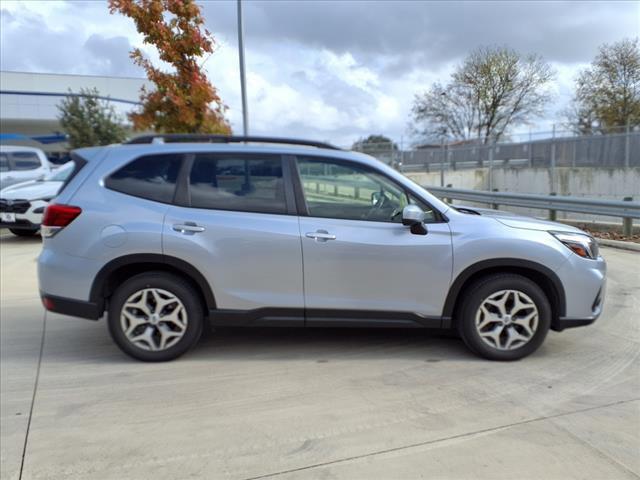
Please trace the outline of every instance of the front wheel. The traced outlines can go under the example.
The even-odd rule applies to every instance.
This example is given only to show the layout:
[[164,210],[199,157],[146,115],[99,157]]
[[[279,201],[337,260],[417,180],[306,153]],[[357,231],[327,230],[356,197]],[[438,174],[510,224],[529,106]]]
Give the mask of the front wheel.
[[141,361],[167,361],[177,358],[197,343],[202,333],[203,325],[203,310],[198,297],[194,294],[190,285],[179,277],[162,272],[152,272],[134,276],[122,284],[111,298],[108,315],[108,323],[110,334],[118,346],[127,354]]
[[543,342],[548,332],[551,321],[551,308],[547,297],[538,285],[526,277],[513,274],[499,274],[486,277],[475,283],[464,293],[466,297],[461,306],[457,323],[458,330],[465,344],[473,351],[483,357],[493,360],[517,360],[534,352]]

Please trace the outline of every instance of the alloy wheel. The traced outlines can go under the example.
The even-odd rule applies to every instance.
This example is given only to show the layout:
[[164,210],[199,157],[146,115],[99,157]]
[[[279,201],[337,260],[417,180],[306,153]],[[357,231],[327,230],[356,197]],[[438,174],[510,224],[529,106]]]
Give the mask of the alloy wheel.
[[499,350],[513,350],[521,347],[529,342],[537,331],[539,320],[539,314],[537,306],[529,296],[519,290],[500,290],[487,297],[480,305],[477,311],[475,319],[476,330],[483,342]]
[[185,307],[179,298],[167,290],[156,288],[147,288],[138,291],[130,296],[123,305],[120,317],[120,322],[122,330],[129,341],[136,346],[144,350],[153,351],[160,351],[165,350],[177,344],[187,331],[188,317]]

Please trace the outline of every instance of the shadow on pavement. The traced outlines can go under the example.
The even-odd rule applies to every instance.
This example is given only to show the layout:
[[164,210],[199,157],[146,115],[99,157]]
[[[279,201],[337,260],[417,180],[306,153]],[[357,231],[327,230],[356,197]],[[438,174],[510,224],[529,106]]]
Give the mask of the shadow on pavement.
[[[462,341],[449,332],[432,330],[410,329],[292,328],[233,328],[227,327],[205,332],[200,342],[178,361],[182,362],[210,360],[214,361],[285,361],[309,358],[316,359],[320,364],[333,360],[369,360],[414,359],[432,362],[458,360],[472,360],[478,358],[467,350]],[[47,330],[45,342],[46,362],[66,362],[71,361],[123,363],[138,362],[121,353],[110,337],[104,320],[86,323],[82,320],[63,320],[53,317],[47,319]]]

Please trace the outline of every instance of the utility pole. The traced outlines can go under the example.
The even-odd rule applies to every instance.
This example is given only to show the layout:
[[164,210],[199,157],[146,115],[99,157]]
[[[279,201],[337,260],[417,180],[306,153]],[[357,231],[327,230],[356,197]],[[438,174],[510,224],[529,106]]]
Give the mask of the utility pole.
[[248,121],[248,112],[246,88],[245,68],[244,47],[244,38],[242,16],[242,0],[237,0],[237,10],[238,32],[239,61],[242,104],[243,126],[243,132],[244,136],[248,135],[249,128]]

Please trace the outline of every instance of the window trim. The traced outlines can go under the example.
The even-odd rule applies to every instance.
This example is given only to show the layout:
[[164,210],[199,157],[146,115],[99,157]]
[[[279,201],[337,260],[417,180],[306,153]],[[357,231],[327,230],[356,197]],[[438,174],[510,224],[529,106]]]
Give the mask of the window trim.
[[448,218],[421,195],[397,181],[384,172],[366,164],[347,159],[309,154],[310,155],[290,155],[290,160],[293,164],[292,171],[294,174],[294,189],[296,193],[296,201],[298,208],[298,215],[313,218],[318,218],[379,223],[388,223],[394,225],[398,224],[394,222],[382,222],[377,220],[357,219],[349,219],[329,217],[319,217],[310,215],[308,208],[300,174],[299,172],[298,163],[301,158],[307,158],[312,157],[317,160],[349,167],[354,166],[362,170],[379,175],[387,180],[404,192],[407,197],[414,196],[430,208],[434,213],[434,221],[427,224],[448,223]]
[[[178,178],[178,183],[175,197],[177,201],[173,203],[177,205],[200,210],[232,212],[271,215],[297,215],[297,209],[293,185],[293,175],[290,169],[289,162],[286,161],[285,156],[279,153],[241,152],[217,152],[199,151],[187,154],[190,158],[183,164],[184,176],[180,177],[183,172],[181,171]],[[206,155],[209,157],[234,158],[238,158],[243,160],[260,159],[264,160],[266,156],[279,159],[282,170],[282,180],[284,189],[285,203],[285,212],[269,212],[244,209],[230,208],[213,208],[194,206],[191,200],[190,185],[190,181],[191,171],[197,155]],[[181,193],[178,197],[178,191]]]

